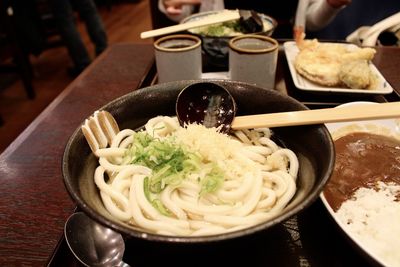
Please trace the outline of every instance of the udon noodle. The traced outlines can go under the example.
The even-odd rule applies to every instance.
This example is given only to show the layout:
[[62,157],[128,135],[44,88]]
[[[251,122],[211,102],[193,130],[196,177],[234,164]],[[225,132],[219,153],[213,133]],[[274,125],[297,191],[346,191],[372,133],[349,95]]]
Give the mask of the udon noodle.
[[105,207],[114,217],[122,221],[139,227],[149,232],[167,235],[185,236],[196,235],[211,235],[245,228],[267,220],[279,214],[292,198],[296,190],[296,180],[299,164],[296,156],[291,150],[279,147],[271,138],[271,132],[268,128],[236,131],[229,136],[218,132],[216,128],[206,128],[201,125],[191,124],[184,128],[180,127],[175,117],[158,116],[148,121],[144,130],[138,131],[127,129],[120,131],[113,140],[109,148],[100,149],[95,152],[99,159],[99,165],[95,171],[94,179]]

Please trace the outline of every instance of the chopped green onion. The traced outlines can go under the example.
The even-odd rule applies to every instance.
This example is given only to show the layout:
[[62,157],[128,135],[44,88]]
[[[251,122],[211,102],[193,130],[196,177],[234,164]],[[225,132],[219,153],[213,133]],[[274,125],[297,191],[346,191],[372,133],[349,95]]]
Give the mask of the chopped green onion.
[[224,180],[224,178],[222,170],[216,166],[213,166],[213,167],[209,173],[201,180],[201,187],[200,196],[203,196],[204,194],[216,192],[222,185]]
[[153,206],[156,209],[162,214],[166,216],[170,216],[172,215],[170,211],[165,207],[159,199],[155,199],[151,202]]
[[179,186],[183,180],[191,174],[201,171],[205,173],[204,178],[198,177],[197,179],[201,185],[200,196],[217,191],[221,186],[224,180],[224,174],[222,170],[214,164],[205,164],[200,154],[188,151],[186,147],[175,142],[173,138],[168,138],[160,139],[153,137],[142,130],[133,134],[133,143],[128,149],[123,161],[148,167],[152,170],[152,174],[144,179],[144,192],[148,201],[162,214],[170,216],[171,214],[159,199],[159,195],[168,185],[173,186]]
[[143,187],[146,199],[151,203],[154,208],[162,214],[166,216],[172,216],[171,212],[164,206],[160,200],[156,198],[152,199],[151,194],[149,188],[149,178],[147,177],[145,177]]

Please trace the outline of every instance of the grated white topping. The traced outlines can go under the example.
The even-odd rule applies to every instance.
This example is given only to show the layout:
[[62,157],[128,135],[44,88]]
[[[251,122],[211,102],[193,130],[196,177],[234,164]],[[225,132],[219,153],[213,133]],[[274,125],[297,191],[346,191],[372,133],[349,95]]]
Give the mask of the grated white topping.
[[349,231],[353,233],[356,238],[361,243],[365,245],[365,249],[373,253],[383,262],[385,266],[400,266],[400,202],[396,198],[400,193],[400,185],[390,184],[379,182],[378,185],[379,191],[373,189],[363,188],[358,189],[355,193],[354,198],[343,203],[337,213],[339,219]]

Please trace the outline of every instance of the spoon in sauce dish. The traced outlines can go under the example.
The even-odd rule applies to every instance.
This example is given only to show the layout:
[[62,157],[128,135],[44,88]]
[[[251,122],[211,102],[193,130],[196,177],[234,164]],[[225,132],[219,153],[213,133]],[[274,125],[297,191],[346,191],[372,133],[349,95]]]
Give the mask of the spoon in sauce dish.
[[122,267],[131,267],[122,261],[123,253],[124,255],[125,245],[124,240],[120,234],[112,230],[97,223],[82,212],[78,212],[71,215],[66,222],[64,229],[65,238],[68,245],[72,252],[79,261],[86,266],[111,267],[117,266]]
[[221,132],[227,132],[231,129],[235,130],[256,128],[290,126],[305,125],[338,122],[391,118],[396,117],[400,117],[400,102],[382,103],[374,105],[356,106],[337,108],[332,108],[309,110],[283,112],[264,114],[241,116],[235,116],[236,112],[236,104],[231,94],[223,87],[217,84],[210,82],[202,82],[189,85],[182,90],[178,96],[176,103],[176,112],[179,122],[182,126],[186,124],[193,123],[203,124],[207,127],[221,127]]

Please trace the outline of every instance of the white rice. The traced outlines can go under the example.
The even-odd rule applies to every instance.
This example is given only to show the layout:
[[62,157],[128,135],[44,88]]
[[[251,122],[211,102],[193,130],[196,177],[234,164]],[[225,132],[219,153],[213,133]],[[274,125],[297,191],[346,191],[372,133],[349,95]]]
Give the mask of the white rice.
[[370,252],[380,259],[385,266],[400,266],[400,202],[396,201],[396,195],[399,196],[400,192],[400,185],[390,184],[379,182],[378,185],[379,191],[373,189],[363,188],[358,189],[355,193],[354,198],[343,203],[337,213],[339,220],[344,223],[347,230],[353,234],[360,244],[364,244],[366,250]]

